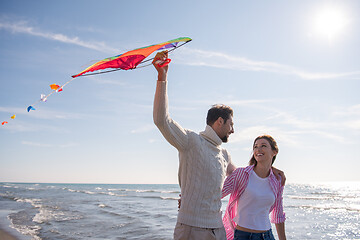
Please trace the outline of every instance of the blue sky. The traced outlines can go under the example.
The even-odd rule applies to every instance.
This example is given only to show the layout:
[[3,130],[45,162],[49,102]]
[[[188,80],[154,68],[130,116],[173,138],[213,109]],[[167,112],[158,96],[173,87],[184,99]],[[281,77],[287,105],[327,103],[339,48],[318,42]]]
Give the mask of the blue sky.
[[[226,145],[236,166],[246,166],[250,157],[253,139],[260,134],[270,134],[277,140],[280,150],[275,166],[285,171],[288,182],[349,181],[360,181],[360,158],[358,152],[360,141],[360,50],[360,1],[339,1],[138,1],[68,1],[14,1],[0,1],[0,121],[9,121],[5,126],[0,126],[0,181],[84,183],[177,183],[178,158],[176,149],[167,143],[153,124],[152,107],[157,75],[152,66],[132,71],[121,71],[76,79],[64,88],[63,92],[51,95],[46,103],[36,104],[36,111],[27,112],[25,108],[38,100],[41,94],[50,92],[49,85],[55,83],[61,85],[71,79],[71,75],[78,73],[96,61],[140,47],[180,37],[191,37],[193,41],[172,53],[168,79],[168,86],[171,116],[184,127],[200,132],[204,129],[207,110],[214,103],[228,104],[234,108],[235,132]],[[16,119],[9,118],[16,113]]]

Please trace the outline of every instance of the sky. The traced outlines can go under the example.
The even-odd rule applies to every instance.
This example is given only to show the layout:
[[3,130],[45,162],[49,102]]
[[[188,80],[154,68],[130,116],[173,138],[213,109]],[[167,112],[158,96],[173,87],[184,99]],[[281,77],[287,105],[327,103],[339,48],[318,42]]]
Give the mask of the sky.
[[97,61],[137,48],[181,37],[191,37],[192,41],[169,55],[172,60],[169,66],[168,85],[170,116],[183,127],[199,132],[204,130],[207,111],[212,104],[221,103],[233,107],[235,132],[223,146],[228,150],[236,167],[247,166],[251,155],[253,140],[259,135],[270,134],[278,141],[279,151],[274,166],[284,171],[289,183],[302,183],[340,181],[360,181],[360,93],[360,0],[330,1],[279,1],[237,1],[127,1],[109,0],[105,1],[81,0],[46,1],[4,0],[0,2],[0,120],[9,122],[0,127],[0,182],[93,183],[177,183],[178,153],[163,137],[153,123],[152,108],[157,76],[156,70],[151,66],[138,69],[77,78],[65,87],[64,91],[51,95],[47,102],[35,104],[36,111],[27,112],[26,108],[40,99],[40,94],[50,94],[49,84],[63,84],[76,74]]

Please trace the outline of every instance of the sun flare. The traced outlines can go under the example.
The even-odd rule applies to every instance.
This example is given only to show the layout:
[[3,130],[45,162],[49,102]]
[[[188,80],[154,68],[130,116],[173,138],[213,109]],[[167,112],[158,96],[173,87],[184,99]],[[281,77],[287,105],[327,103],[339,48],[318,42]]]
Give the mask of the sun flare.
[[318,34],[323,36],[329,39],[330,40],[332,40],[342,33],[349,22],[348,18],[344,12],[337,8],[333,7],[331,8],[326,8],[319,12],[318,13],[315,17],[314,22],[314,31]]

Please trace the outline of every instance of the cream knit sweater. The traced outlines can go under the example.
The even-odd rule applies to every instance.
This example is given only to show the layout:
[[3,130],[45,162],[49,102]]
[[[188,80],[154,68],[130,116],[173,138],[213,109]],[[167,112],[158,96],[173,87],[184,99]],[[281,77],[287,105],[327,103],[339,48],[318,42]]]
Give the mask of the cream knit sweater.
[[157,81],[157,85],[154,102],[153,114],[154,122],[168,142],[176,148],[179,152],[179,169],[178,173],[179,183],[181,190],[181,206],[178,216],[178,222],[192,226],[206,228],[219,228],[223,226],[222,220],[221,203],[221,195],[227,167],[230,161],[230,157],[225,149],[221,148],[221,140],[210,126],[206,126],[206,130],[198,134],[190,130],[184,129],[177,123],[170,118],[168,111],[167,81]]

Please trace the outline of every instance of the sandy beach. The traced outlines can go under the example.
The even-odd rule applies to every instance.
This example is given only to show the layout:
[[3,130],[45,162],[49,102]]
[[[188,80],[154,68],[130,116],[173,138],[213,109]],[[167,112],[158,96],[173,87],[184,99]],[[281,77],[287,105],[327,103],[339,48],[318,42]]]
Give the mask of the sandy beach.
[[0,239],[3,240],[17,240],[17,238],[11,235],[7,232],[1,229],[0,230]]

